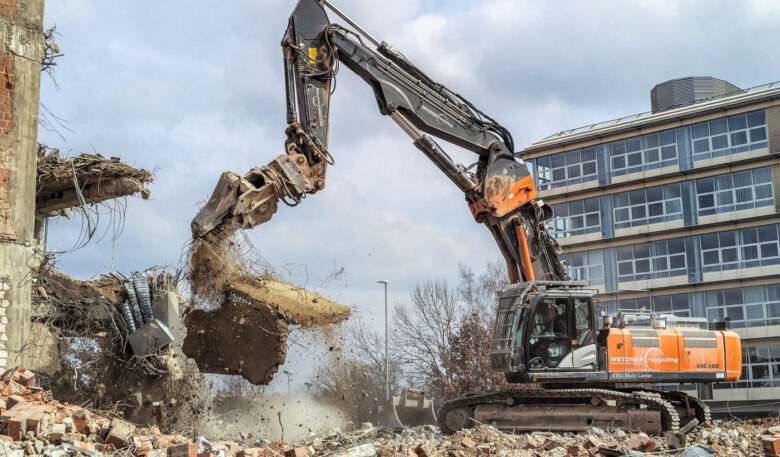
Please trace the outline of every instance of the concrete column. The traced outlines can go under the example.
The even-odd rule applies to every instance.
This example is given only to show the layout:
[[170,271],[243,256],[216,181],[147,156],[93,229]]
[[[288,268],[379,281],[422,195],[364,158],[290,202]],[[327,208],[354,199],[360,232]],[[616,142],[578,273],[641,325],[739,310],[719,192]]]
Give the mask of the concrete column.
[[37,152],[37,132],[39,105],[41,62],[43,54],[43,18],[44,0],[0,0],[0,40],[2,44],[0,51],[0,370],[13,365],[31,365],[23,350],[31,334],[31,272],[37,263],[34,250],[37,242],[34,238]]

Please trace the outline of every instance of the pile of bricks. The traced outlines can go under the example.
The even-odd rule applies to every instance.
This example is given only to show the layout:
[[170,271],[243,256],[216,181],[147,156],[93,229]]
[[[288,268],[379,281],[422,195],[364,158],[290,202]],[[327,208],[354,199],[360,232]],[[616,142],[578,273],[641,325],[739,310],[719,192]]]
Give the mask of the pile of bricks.
[[280,443],[272,443],[264,448],[241,449],[237,444],[230,442],[220,442],[210,443],[202,438],[197,440],[176,434],[172,435],[163,434],[157,427],[141,428],[119,418],[104,417],[84,408],[54,400],[50,392],[36,386],[35,374],[31,371],[19,367],[6,371],[0,378],[0,454],[4,457],[23,457],[27,455],[43,455],[49,457],[83,456],[96,457],[121,451],[123,455],[143,457],[310,457],[308,448],[291,449]]

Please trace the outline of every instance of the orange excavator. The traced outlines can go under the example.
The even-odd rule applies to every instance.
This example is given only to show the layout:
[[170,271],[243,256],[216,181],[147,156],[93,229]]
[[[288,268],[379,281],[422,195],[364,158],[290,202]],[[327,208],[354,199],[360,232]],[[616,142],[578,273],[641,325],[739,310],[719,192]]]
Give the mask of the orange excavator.
[[[243,175],[225,171],[210,199],[191,223],[194,237],[201,237],[224,224],[247,229],[270,220],[280,200],[291,205],[325,188],[325,171],[334,161],[328,147],[329,110],[332,84],[340,63],[355,73],[372,87],[380,113],[389,116],[412,140],[413,144],[441,170],[464,195],[475,220],[489,228],[506,262],[511,284],[500,296],[491,349],[492,366],[519,388],[502,391],[479,393],[447,402],[439,409],[438,418],[442,432],[449,433],[482,423],[508,430],[584,430],[589,427],[641,429],[653,433],[677,430],[694,420],[706,423],[710,415],[704,402],[684,393],[649,387],[664,384],[734,382],[741,375],[741,350],[739,337],[725,326],[712,330],[706,320],[637,312],[601,317],[592,288],[568,280],[557,243],[548,234],[546,223],[553,215],[551,208],[538,199],[534,181],[526,166],[516,157],[510,132],[459,94],[430,78],[395,48],[374,38],[327,0],[299,0],[282,41],[286,82],[287,122],[285,152],[264,167],[257,167]],[[452,160],[435,140],[434,136],[476,154],[476,165],[470,169]],[[349,27],[330,23],[326,7],[341,18]]]

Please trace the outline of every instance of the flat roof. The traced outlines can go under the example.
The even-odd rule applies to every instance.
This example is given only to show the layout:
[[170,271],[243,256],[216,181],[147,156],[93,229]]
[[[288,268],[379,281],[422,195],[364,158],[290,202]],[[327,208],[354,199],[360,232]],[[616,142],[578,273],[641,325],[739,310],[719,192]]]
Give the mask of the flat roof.
[[556,147],[586,140],[596,137],[602,137],[636,129],[664,123],[674,120],[699,116],[709,112],[722,110],[728,108],[751,104],[780,97],[780,80],[762,85],[749,88],[736,94],[718,97],[677,108],[656,113],[646,112],[583,126],[558,132],[532,144],[520,152],[521,156],[527,153],[537,152],[552,147]]

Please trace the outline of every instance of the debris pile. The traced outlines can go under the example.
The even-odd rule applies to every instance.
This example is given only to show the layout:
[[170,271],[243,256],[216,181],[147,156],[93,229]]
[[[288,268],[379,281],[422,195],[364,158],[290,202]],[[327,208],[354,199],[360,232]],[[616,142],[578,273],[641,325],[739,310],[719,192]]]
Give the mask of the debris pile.
[[52,153],[43,154],[38,157],[36,192],[36,213],[45,216],[53,216],[73,207],[100,202],[124,196],[139,194],[146,200],[151,192],[145,186],[155,178],[151,172],[133,167],[120,161],[118,157],[106,158],[98,154],[84,154],[74,157],[61,157],[56,150]]
[[212,309],[193,307],[185,317],[187,332],[183,350],[188,357],[195,360],[201,372],[240,375],[253,384],[266,384],[271,381],[280,364],[285,361],[287,346],[286,340],[289,326],[320,327],[341,322],[349,317],[350,309],[308,290],[277,280],[268,272],[262,275],[253,274],[242,261],[234,239],[235,229],[228,226],[223,226],[201,237],[194,237],[190,259],[189,281],[192,287],[194,303],[204,302],[212,305]]
[[[7,457],[23,457],[27,455],[44,455],[48,457],[82,456],[97,457],[118,452],[126,456],[161,457],[449,457],[513,456],[520,457],[570,456],[675,455],[686,457],[705,456],[745,456],[774,455],[780,447],[780,430],[775,421],[765,420],[720,423],[703,427],[691,433],[686,446],[681,449],[668,449],[665,438],[621,431],[609,433],[595,427],[582,434],[543,432],[514,435],[501,432],[490,426],[483,425],[448,436],[441,436],[433,425],[400,430],[373,427],[370,423],[350,432],[332,430],[287,444],[263,439],[254,442],[210,441],[201,436],[163,433],[157,426],[141,428],[123,419],[52,399],[51,393],[36,386],[36,374],[23,368],[14,368],[0,376],[0,450]],[[157,404],[158,410],[171,405]]]

